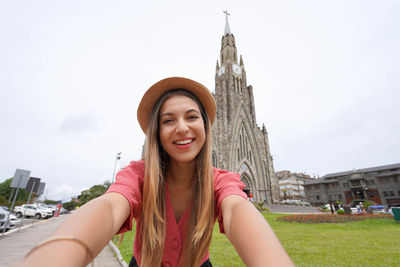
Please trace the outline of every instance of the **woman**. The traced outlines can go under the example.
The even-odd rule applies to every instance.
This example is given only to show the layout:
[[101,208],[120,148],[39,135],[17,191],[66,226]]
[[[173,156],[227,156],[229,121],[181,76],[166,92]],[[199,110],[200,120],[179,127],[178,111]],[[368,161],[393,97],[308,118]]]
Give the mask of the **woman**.
[[209,248],[214,222],[218,218],[221,232],[225,233],[247,266],[294,266],[266,221],[246,198],[238,174],[212,168],[211,159],[211,126],[214,120],[216,111],[215,102],[211,93],[203,85],[185,78],[173,77],[162,80],[150,87],[143,97],[138,108],[138,121],[146,136],[144,160],[133,162],[117,174],[116,182],[111,186],[106,194],[85,204],[54,232],[50,238],[28,255],[24,262],[44,266],[49,263],[48,255],[57,255],[57,262],[63,257],[67,266],[84,266],[90,262],[116,233],[122,233],[131,229],[133,218],[138,224],[134,243],[133,256],[129,266],[212,266],[209,260]]

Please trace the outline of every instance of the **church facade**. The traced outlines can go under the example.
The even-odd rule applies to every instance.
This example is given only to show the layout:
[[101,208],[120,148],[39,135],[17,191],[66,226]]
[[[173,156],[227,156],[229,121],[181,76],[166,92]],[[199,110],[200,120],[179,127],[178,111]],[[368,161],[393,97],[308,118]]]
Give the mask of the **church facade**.
[[228,21],[226,17],[225,31],[221,42],[220,59],[217,63],[215,77],[215,91],[214,95],[217,107],[217,112],[216,119],[213,125],[213,134],[212,138],[213,144],[212,160],[215,167],[232,171],[239,173],[241,180],[246,186],[244,190],[253,200],[259,202],[264,201],[270,204],[279,201],[279,184],[275,174],[272,157],[270,151],[267,131],[263,123],[262,127],[257,126],[255,111],[253,88],[251,85],[247,86],[246,74],[242,57],[238,58],[234,35],[231,33]]

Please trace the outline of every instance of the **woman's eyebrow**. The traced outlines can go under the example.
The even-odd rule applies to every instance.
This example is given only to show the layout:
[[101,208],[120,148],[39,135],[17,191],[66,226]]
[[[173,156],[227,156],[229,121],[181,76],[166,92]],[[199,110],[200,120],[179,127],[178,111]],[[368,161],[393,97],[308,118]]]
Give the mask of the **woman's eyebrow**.
[[163,116],[173,115],[173,113],[169,112],[165,112],[159,115],[160,118]]
[[188,113],[194,112],[200,114],[200,112],[196,109],[191,109],[185,112]]
[[[170,112],[165,112],[159,115],[161,116],[158,117],[162,118],[161,117],[170,115],[174,115],[174,113]],[[201,113],[197,110],[195,109],[190,109],[188,110],[184,113],[189,113],[193,112],[199,114]]]

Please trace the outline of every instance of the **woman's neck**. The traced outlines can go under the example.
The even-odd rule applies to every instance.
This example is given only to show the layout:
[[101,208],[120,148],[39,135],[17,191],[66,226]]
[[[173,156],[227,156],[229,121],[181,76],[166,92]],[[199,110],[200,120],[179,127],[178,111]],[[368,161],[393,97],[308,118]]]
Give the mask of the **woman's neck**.
[[182,163],[174,161],[170,161],[169,164],[167,174],[167,181],[170,186],[172,185],[177,186],[187,186],[191,185],[193,181],[196,174],[196,163],[195,161]]

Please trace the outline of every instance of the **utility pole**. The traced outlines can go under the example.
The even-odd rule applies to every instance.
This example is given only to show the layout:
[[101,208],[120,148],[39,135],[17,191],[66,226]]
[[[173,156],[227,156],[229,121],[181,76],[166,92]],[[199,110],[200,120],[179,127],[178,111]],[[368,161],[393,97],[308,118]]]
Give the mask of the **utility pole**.
[[119,152],[116,154],[116,158],[115,161],[113,174],[112,178],[111,183],[114,183],[115,174],[116,170],[117,161],[121,159],[121,152]]

